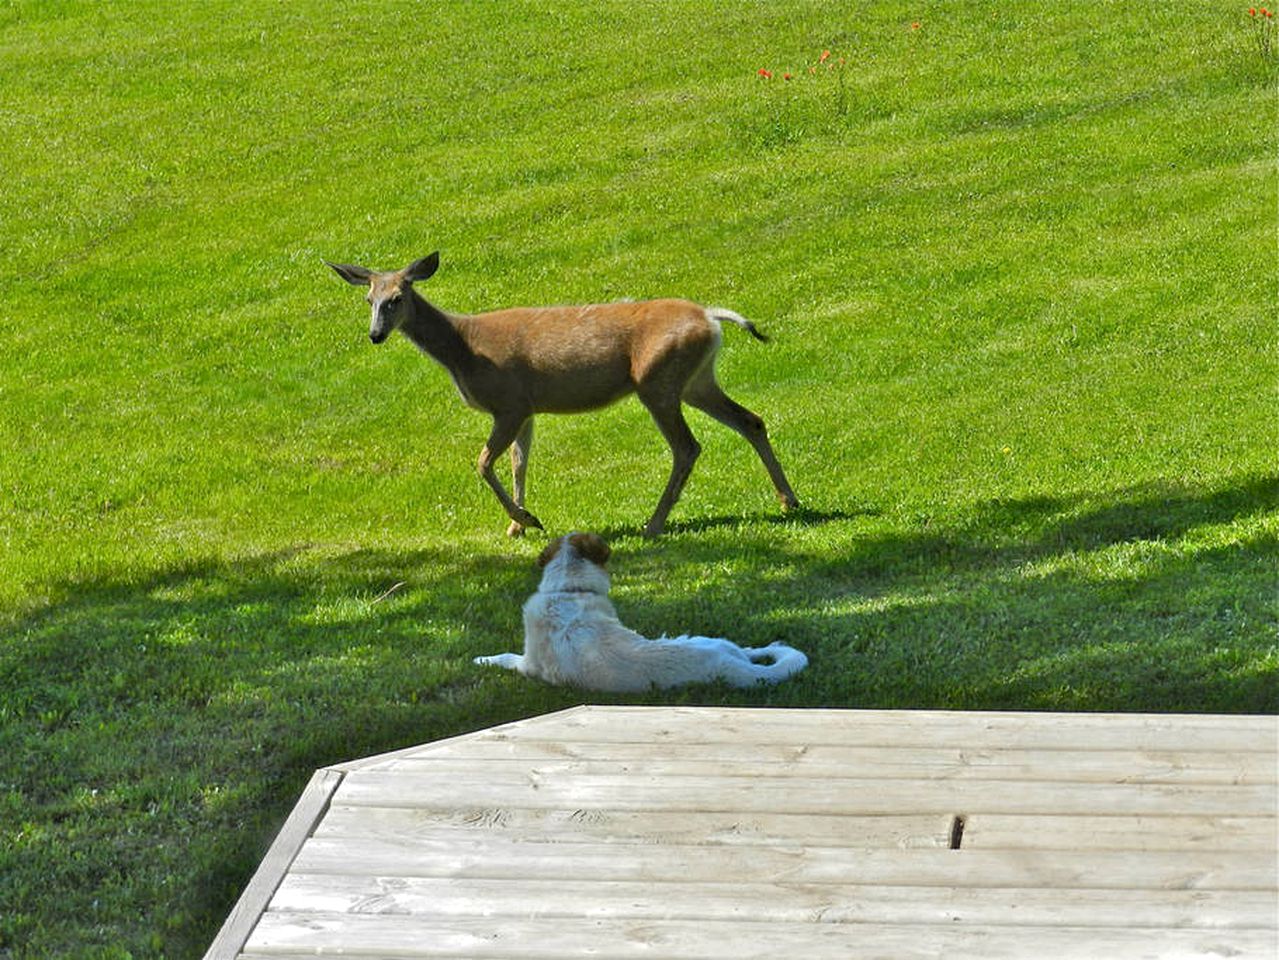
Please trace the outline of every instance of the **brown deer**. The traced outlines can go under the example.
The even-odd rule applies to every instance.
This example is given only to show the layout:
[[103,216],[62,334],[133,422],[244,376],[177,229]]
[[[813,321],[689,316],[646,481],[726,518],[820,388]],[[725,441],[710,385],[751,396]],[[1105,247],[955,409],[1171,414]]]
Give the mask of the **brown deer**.
[[[523,504],[534,413],[575,413],[600,408],[634,392],[645,405],[671,448],[674,461],[668,483],[644,531],[646,537],[660,534],[701,450],[685,420],[680,405],[684,401],[737,431],[753,446],[771,477],[784,510],[799,504],[773,451],[761,418],[727,397],[714,378],[714,364],[721,341],[721,321],[733,322],[760,340],[766,339],[750,322],[731,311],[673,299],[577,306],[519,307],[472,315],[447,314],[419,295],[413,285],[434,275],[439,265],[438,251],[397,271],[380,272],[353,265],[325,263],[350,284],[367,287],[372,311],[369,338],[379,345],[396,329],[447,369],[464,402],[493,416],[493,426],[476,466],[511,519],[507,535],[520,536],[526,527],[543,527]],[[494,461],[510,447],[515,495],[509,495],[494,472]]]

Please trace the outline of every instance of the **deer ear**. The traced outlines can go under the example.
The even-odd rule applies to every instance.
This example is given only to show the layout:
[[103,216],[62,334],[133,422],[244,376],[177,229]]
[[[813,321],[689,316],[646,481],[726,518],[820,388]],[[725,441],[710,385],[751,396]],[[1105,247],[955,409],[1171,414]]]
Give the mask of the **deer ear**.
[[404,276],[407,281],[414,282],[428,279],[435,273],[439,265],[439,252],[437,251],[424,258],[417,260],[405,269]]
[[581,533],[570,536],[569,540],[579,555],[602,567],[608,560],[611,554],[611,550],[605,541],[597,535],[592,533]]
[[323,261],[343,279],[350,284],[358,286],[368,286],[374,272],[364,267],[355,265],[339,264]]

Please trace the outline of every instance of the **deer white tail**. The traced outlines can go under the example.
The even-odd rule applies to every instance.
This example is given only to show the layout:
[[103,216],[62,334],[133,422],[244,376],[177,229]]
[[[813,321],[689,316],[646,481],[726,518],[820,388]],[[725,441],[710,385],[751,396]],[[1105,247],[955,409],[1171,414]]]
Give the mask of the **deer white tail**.
[[732,310],[719,307],[706,307],[705,312],[707,318],[721,322],[727,321],[736,325],[743,329],[760,341],[766,342],[769,338],[759,331],[753,323]]

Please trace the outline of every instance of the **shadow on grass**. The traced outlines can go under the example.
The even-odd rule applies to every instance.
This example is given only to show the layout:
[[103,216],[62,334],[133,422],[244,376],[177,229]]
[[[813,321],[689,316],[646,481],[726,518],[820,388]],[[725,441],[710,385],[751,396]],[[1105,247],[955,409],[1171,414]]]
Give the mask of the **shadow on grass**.
[[[852,529],[818,553],[752,539],[740,548],[750,559],[740,576],[723,576],[704,591],[671,591],[666,551],[659,543],[637,557],[632,582],[614,574],[623,619],[644,632],[673,629],[726,634],[752,646],[781,638],[812,653],[813,666],[799,681],[770,694],[770,702],[794,705],[1279,713],[1279,651],[1276,646],[1279,479],[1266,476],[1214,491],[1154,485],[1101,495],[985,502],[938,528],[928,516],[917,517],[916,529]],[[724,565],[733,545],[707,539],[679,543],[680,567],[696,580],[699,565]],[[738,623],[715,619],[723,609],[745,613]]]
[[[665,533],[669,535],[704,532],[721,529],[744,529],[765,525],[788,527],[811,527],[881,515],[882,511],[874,507],[858,509],[816,509],[802,506],[785,512],[778,510],[766,513],[741,514],[668,520]],[[604,528],[595,532],[607,540],[623,537],[643,537],[643,524],[629,524]]]
[[584,702],[773,704],[787,706],[1279,712],[1279,661],[1275,638],[1275,530],[1279,480],[1262,477],[1217,490],[1148,487],[1090,496],[985,503],[946,520],[887,518],[874,509],[835,509],[747,521],[723,516],[674,524],[670,537],[620,548],[614,564],[615,598],[624,622],[650,635],[691,631],[726,635],[751,646],[782,638],[811,654],[807,672],[774,690],[732,691],[716,686],[622,698],[558,689],[471,665],[472,655],[519,649],[520,606],[537,581],[535,569],[501,540],[481,556],[442,550],[287,551],[238,562],[198,562],[128,582],[75,585],[65,601],[13,622],[0,649],[0,801],[10,821],[29,825],[0,855],[0,946],[32,942],[49,954],[100,942],[141,955],[197,955],[205,948],[314,768]]
[[[5,626],[0,648],[0,806],[6,823],[29,824],[11,846],[0,845],[0,948],[23,944],[33,956],[85,954],[90,943],[110,956],[200,956],[314,768],[507,720],[513,711],[501,687],[487,684],[469,656],[497,642],[506,650],[518,642],[520,603],[535,581],[531,566],[495,552],[470,559],[448,551],[354,551],[335,556],[294,550],[237,562],[197,562],[125,583],[82,584],[68,590],[69,599]],[[581,702],[579,693],[532,685],[515,709],[542,712]],[[400,580],[405,586],[374,602]]]

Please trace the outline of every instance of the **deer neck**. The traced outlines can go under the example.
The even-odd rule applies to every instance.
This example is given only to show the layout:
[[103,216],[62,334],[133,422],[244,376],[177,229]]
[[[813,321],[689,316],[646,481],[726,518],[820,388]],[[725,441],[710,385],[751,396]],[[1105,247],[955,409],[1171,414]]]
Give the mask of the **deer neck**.
[[420,349],[446,367],[455,377],[466,372],[473,355],[457,328],[455,320],[413,291],[410,295],[410,311],[399,326],[400,331]]
[[410,311],[399,328],[417,347],[445,367],[464,402],[472,408],[484,410],[489,409],[477,400],[470,384],[477,359],[458,327],[458,320],[440,310],[413,291],[410,300]]

